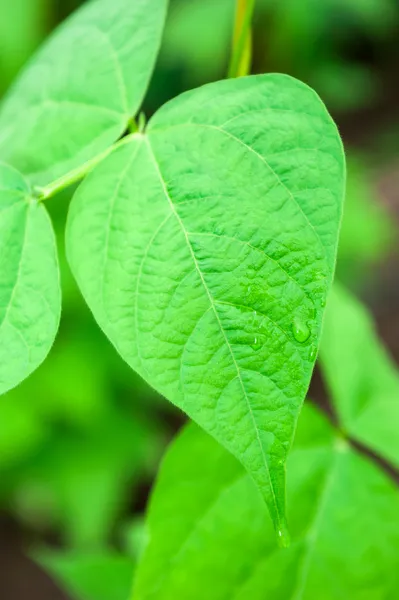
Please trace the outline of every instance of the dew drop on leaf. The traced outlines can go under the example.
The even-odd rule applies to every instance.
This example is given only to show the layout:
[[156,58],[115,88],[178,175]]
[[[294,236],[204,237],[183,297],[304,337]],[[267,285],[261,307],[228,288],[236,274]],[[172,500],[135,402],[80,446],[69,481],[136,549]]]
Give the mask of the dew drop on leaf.
[[310,330],[306,322],[298,318],[295,318],[292,325],[292,329],[295,340],[300,343],[305,343],[309,339],[310,335]]
[[285,523],[281,523],[277,531],[277,541],[280,548],[287,548],[289,547],[291,542],[289,533],[287,527]]

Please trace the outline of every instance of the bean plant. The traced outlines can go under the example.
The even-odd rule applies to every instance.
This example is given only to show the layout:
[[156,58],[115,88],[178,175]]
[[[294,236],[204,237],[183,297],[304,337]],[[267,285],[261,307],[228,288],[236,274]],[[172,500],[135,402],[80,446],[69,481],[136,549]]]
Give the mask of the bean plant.
[[[65,233],[68,261],[80,289],[97,322],[125,362],[162,395],[192,419],[167,453],[150,504],[148,522],[149,541],[136,572],[132,599],[198,599],[329,598],[394,599],[397,582],[395,548],[399,540],[398,494],[389,477],[351,444],[352,437],[397,465],[398,447],[392,397],[399,384],[394,368],[382,366],[381,394],[371,384],[362,395],[362,378],[350,369],[353,354],[366,349],[351,348],[352,328],[361,311],[341,287],[332,288],[345,189],[345,158],[339,133],[323,102],[310,87],[284,74],[247,75],[250,61],[250,21],[255,2],[239,0],[228,78],[182,94],[163,105],[148,122],[140,109],[155,64],[167,11],[167,0],[91,0],[56,31],[27,65],[6,97],[0,111],[0,393],[6,393],[30,375],[45,360],[57,333],[61,310],[60,276],[54,232],[46,207],[64,189],[75,186]],[[334,426],[309,403],[302,409],[319,348],[327,299],[328,305],[321,360],[342,423]],[[376,360],[387,364],[372,338],[365,357],[372,378]],[[93,561],[99,578],[104,570],[101,560]],[[339,352],[347,353],[347,363],[338,367]],[[286,466],[288,454],[288,491],[286,500]]]

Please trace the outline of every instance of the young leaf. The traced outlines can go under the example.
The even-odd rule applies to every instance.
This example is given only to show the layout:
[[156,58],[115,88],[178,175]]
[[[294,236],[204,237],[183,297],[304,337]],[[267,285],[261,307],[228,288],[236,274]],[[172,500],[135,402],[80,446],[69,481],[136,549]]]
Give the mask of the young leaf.
[[22,176],[11,167],[0,163],[0,395],[16,386],[39,366],[51,348],[59,325],[61,301],[58,264],[54,233],[49,217],[44,207],[31,196],[30,188]]
[[399,373],[377,337],[371,318],[364,307],[344,288],[335,284],[329,297],[320,352],[321,366],[334,403],[344,428],[353,437],[399,467]]
[[323,309],[333,274],[344,187],[344,157],[336,128],[318,97],[306,85],[283,75],[264,75],[219,82],[185,94],[166,105],[155,116],[145,134],[134,135],[107,158],[83,183],[72,202],[67,229],[67,250],[72,270],[96,319],[124,359],[161,393],[181,408],[240,459],[258,483],[280,535],[284,536],[285,461],[316,357]]
[[62,588],[69,592],[74,600],[126,600],[130,592],[133,580],[134,566],[132,559],[110,551],[87,554],[74,552],[62,554],[49,551],[37,552],[35,557],[44,569],[58,581]]
[[393,483],[371,462],[360,455],[339,437],[316,409],[305,404],[293,449],[288,460],[288,511],[293,541],[290,549],[276,549],[271,526],[258,491],[239,463],[211,438],[193,424],[186,427],[170,448],[162,465],[150,504],[147,518],[149,544],[136,571],[133,600],[174,600],[178,598],[193,600],[263,600],[267,598],[286,600],[340,600],[345,597],[354,600],[387,600],[397,597],[398,565],[397,549],[399,541],[398,492]]
[[18,168],[36,185],[45,185],[81,165],[106,149],[123,133],[129,120],[139,108],[152,71],[160,42],[168,0],[93,0],[71,16],[55,33],[31,61],[9,93],[0,112],[0,158]]

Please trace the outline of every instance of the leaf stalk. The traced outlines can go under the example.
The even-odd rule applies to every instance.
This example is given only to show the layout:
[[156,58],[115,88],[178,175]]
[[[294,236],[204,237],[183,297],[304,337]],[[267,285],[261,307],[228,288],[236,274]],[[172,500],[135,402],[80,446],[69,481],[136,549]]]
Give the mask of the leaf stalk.
[[235,19],[234,25],[231,57],[228,72],[228,77],[232,78],[244,76],[249,74],[251,68],[252,58],[252,38],[251,25],[255,4],[255,0],[237,0]]
[[34,190],[35,194],[39,201],[45,201],[71,186],[79,182],[101,162],[115,150],[119,147],[131,141],[132,137],[138,135],[138,132],[134,132],[122,138],[105,150],[77,168],[67,173],[63,176],[55,180],[46,186],[42,187],[36,187]]

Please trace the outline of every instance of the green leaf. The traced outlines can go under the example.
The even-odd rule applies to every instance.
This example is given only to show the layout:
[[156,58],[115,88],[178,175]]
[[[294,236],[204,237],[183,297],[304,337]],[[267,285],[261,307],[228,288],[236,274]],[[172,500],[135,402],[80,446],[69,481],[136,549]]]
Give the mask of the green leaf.
[[321,366],[335,406],[344,428],[353,438],[366,445],[396,466],[399,466],[399,403],[399,374],[396,367],[379,340],[368,312],[349,292],[336,283],[329,297],[320,352]]
[[71,594],[74,600],[126,600],[129,595],[133,581],[134,563],[132,559],[110,551],[93,554],[87,554],[74,552],[66,553],[57,553],[49,550],[36,553],[35,558],[67,592]]
[[162,465],[150,503],[147,520],[150,542],[136,570],[134,600],[174,600],[179,597],[188,600],[263,600],[267,598],[286,600],[340,600],[345,597],[354,600],[392,600],[397,596],[398,574],[397,548],[399,541],[398,492],[391,480],[370,461],[353,450],[330,426],[316,409],[305,404],[293,449],[288,460],[288,512],[293,541],[290,549],[275,549],[273,532],[259,493],[238,462],[211,438],[193,424],[186,427],[170,448]]
[[259,485],[280,535],[284,536],[285,461],[315,360],[325,299],[333,276],[344,185],[344,159],[339,135],[323,104],[312,90],[296,80],[280,75],[264,75],[214,83],[184,94],[163,107],[150,122],[147,134],[133,135],[88,176],[72,201],[67,228],[67,251],[72,270],[95,318],[125,360],[162,394],[188,414],[242,461]]
[[139,107],[148,84],[159,47],[168,0],[96,0],[90,2],[70,17],[55,33],[31,61],[9,93],[0,112],[0,158],[18,168],[36,185],[44,185],[78,167],[106,149],[120,136]]
[[0,162],[0,395],[17,385],[37,368],[46,357],[52,345],[58,328],[60,316],[61,297],[57,256],[54,233],[46,209],[33,198],[28,184],[16,170]]

